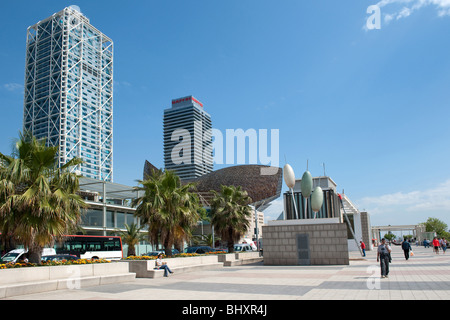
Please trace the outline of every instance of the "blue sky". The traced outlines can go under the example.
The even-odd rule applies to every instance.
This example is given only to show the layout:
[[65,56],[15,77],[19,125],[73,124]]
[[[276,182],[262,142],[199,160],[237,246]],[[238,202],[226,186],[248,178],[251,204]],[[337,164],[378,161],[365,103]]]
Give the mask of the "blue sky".
[[[338,1],[265,0],[119,1],[1,1],[0,40],[0,152],[11,153],[11,142],[22,128],[26,28],[70,5],[78,5],[94,26],[114,40],[114,182],[132,185],[141,177],[145,159],[159,167],[163,167],[162,124],[163,110],[169,107],[172,98],[193,95],[203,103],[206,111],[212,116],[213,126],[223,132],[227,129],[279,129],[280,167],[285,164],[285,157],[299,178],[306,169],[306,161],[313,176],[323,175],[323,162],[327,173],[359,208],[371,214],[372,225],[414,224],[435,216],[450,225],[449,121],[450,117],[450,62],[449,57],[450,3],[445,0],[360,0]],[[381,29],[371,30],[366,29],[367,7],[377,4],[381,11]],[[265,212],[268,218],[275,218],[282,210],[281,199]]]

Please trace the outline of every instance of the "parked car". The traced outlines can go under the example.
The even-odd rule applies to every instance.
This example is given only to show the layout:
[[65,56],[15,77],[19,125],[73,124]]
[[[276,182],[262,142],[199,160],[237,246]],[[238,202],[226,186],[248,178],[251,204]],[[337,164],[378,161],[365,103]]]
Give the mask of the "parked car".
[[151,252],[147,252],[149,253],[142,254],[142,256],[156,256],[161,253],[164,253],[161,251],[153,251]]
[[57,255],[52,255],[42,256],[42,262],[53,261],[72,260],[77,260],[81,259],[76,256],[67,254],[55,254]]
[[252,240],[248,238],[244,238],[242,242],[242,244],[246,244],[250,245],[253,251],[257,251],[258,249],[255,241],[252,241]]
[[[142,256],[156,256],[160,254],[165,254],[165,251],[163,250],[159,250],[155,251],[149,252],[145,254],[142,254]],[[176,249],[172,249],[172,254],[174,255],[179,253],[180,252]]]
[[249,252],[254,251],[251,245],[246,243],[244,244],[235,244],[234,247],[234,251],[237,252]]
[[[2,256],[1,261],[3,263],[15,263],[23,259],[23,258],[28,251],[29,250],[21,249],[14,249]],[[55,255],[56,253],[55,249],[53,248],[44,248],[42,254],[42,256],[47,255]]]
[[192,253],[203,254],[209,252],[221,252],[224,250],[217,249],[207,246],[195,246],[193,247],[189,247],[184,250],[185,253]]

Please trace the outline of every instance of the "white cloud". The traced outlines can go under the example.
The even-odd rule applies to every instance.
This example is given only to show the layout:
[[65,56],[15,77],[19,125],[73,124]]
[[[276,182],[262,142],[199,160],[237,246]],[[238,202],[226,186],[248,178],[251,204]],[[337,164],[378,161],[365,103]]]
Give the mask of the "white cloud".
[[388,23],[395,18],[394,17],[392,14],[385,14],[384,19],[385,22]]
[[381,8],[386,7],[386,9],[383,9],[384,21],[388,23],[393,20],[397,20],[408,17],[416,11],[425,7],[429,6],[433,6],[437,11],[438,16],[442,17],[445,16],[450,16],[450,0],[380,0],[376,5]]
[[7,90],[11,92],[23,90],[24,86],[18,83],[8,83],[3,85],[3,87]]
[[[365,197],[354,202],[360,210],[366,210],[373,217],[383,219],[390,224],[399,224],[394,220],[402,220],[406,224],[411,224],[426,221],[428,217],[443,217],[448,220],[450,211],[450,179],[433,188],[422,190],[417,190],[409,192],[400,192],[373,197]],[[420,219],[420,221],[408,221],[409,217],[414,217]]]
[[115,81],[115,79],[113,83],[115,86],[130,87],[133,85],[129,82],[125,81]]

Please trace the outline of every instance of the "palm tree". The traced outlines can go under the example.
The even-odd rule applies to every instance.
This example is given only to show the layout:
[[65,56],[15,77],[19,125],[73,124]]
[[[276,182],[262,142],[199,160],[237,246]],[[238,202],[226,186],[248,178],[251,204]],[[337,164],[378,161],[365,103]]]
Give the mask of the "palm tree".
[[144,180],[137,181],[143,186],[134,189],[144,191],[144,195],[133,200],[133,204],[136,208],[135,215],[140,218],[142,223],[148,225],[148,230],[149,242],[153,244],[157,244],[161,241],[165,249],[165,254],[171,256],[173,246],[180,250],[184,241],[188,241],[191,235],[191,231],[199,219],[198,209],[199,205],[199,200],[197,195],[190,191],[194,190],[194,185],[190,183],[182,185],[179,177],[173,171],[165,171],[165,172],[153,175]]
[[216,241],[220,241],[220,238],[216,237],[215,239],[212,234],[205,234],[203,235],[195,235],[192,240],[194,246],[199,245],[203,245],[213,247],[214,243],[213,244],[213,239]]
[[141,241],[145,240],[146,235],[142,233],[141,232],[142,226],[138,227],[138,225],[134,223],[130,224],[132,225],[125,224],[126,230],[127,231],[121,231],[119,230],[118,232],[121,237],[123,242],[128,245],[128,249],[127,256],[135,256],[136,254],[135,246]]
[[22,243],[28,251],[29,261],[35,263],[40,263],[42,248],[48,245],[52,245],[55,238],[59,239],[79,222],[81,214],[81,208],[85,207],[85,203],[77,193],[79,189],[78,175],[69,172],[69,168],[83,162],[79,159],[75,158],[58,168],[57,157],[58,147],[47,147],[44,140],[39,140],[28,133],[22,134],[20,133],[11,157],[0,153],[0,228],[3,237],[14,236],[18,243]]
[[225,242],[227,240],[228,252],[234,252],[234,243],[240,239],[242,235],[246,233],[249,227],[252,213],[251,209],[249,205],[252,201],[245,190],[240,187],[230,186],[221,186],[221,193],[212,190],[214,196],[211,202],[211,211],[212,217],[211,221],[214,226],[214,229]]

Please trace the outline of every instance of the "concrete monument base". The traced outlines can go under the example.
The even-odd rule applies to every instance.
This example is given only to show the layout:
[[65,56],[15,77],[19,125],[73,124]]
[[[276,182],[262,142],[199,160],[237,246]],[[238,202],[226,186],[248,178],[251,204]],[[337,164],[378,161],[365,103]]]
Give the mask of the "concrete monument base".
[[347,235],[347,227],[345,223],[339,223],[338,219],[330,219],[279,220],[271,221],[266,225],[262,227],[264,236],[263,242],[264,264],[267,265],[349,265],[349,257]]

